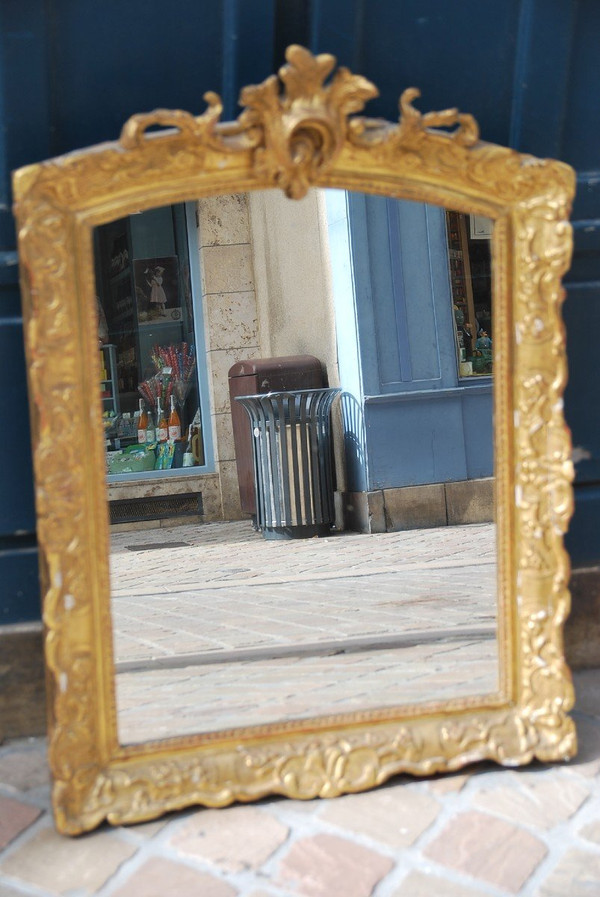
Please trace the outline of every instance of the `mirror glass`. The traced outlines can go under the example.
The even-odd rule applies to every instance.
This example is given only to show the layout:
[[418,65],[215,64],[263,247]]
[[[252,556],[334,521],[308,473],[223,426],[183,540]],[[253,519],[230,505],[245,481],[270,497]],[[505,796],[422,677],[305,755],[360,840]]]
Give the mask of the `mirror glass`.
[[[140,212],[96,228],[94,238],[102,396],[111,527],[111,600],[119,737],[123,744],[201,733],[493,693],[499,689],[493,484],[493,316],[490,219],[424,204],[332,190],[311,190],[305,199],[293,202],[277,191],[221,196]],[[313,465],[331,459],[331,518],[315,532],[297,525],[292,539],[263,525],[253,492],[272,487],[253,480],[252,442],[262,438],[236,396],[334,388],[318,442],[303,460],[294,435],[305,426],[299,411],[287,412],[282,465],[314,489]],[[265,423],[262,435],[273,440],[278,424]],[[285,501],[274,486],[268,502]],[[299,501],[295,524],[302,523],[303,501]]]

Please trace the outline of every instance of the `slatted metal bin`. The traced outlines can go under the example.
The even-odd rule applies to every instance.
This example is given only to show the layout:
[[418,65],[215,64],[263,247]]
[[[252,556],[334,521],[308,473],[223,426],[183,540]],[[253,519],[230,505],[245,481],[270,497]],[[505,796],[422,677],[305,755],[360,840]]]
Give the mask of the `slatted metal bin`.
[[266,539],[306,538],[328,534],[335,520],[334,503],[334,487],[331,434],[331,406],[340,389],[329,388],[286,391],[235,397],[248,413],[253,437],[253,452],[256,499],[256,525]]
[[323,388],[327,386],[322,365],[317,357],[309,355],[298,355],[256,359],[248,359],[237,362],[229,369],[228,376],[233,430],[241,509],[256,518],[256,503],[254,481],[252,437],[246,412],[235,400],[237,396],[253,395],[281,391]]

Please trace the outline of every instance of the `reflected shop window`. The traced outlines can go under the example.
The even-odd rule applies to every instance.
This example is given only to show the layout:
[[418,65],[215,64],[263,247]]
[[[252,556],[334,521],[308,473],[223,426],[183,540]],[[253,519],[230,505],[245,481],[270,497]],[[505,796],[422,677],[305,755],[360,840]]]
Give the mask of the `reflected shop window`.
[[491,243],[493,223],[491,219],[476,215],[467,215],[454,211],[446,211],[447,240],[456,343],[458,372],[460,378],[466,378],[491,375],[493,371],[492,296],[491,267]]
[[119,479],[134,478],[136,474],[160,476],[173,469],[203,466],[202,418],[198,384],[194,311],[185,204],[157,208],[132,215],[99,227],[95,231],[95,269],[98,309],[102,407],[105,436],[107,476]]

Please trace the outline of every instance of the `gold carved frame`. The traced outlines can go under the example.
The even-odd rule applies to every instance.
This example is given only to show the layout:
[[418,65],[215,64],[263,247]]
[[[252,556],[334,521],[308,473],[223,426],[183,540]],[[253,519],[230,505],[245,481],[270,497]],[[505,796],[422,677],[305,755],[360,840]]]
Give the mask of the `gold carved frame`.
[[[399,124],[354,116],[377,91],[369,81],[340,68],[329,81],[336,59],[291,46],[280,74],[241,91],[242,113],[236,121],[222,124],[219,96],[206,93],[207,111],[198,117],[181,111],[160,110],[130,118],[117,141],[20,169],[14,178],[33,433],[49,713],[49,750],[56,824],[61,832],[74,834],[93,828],[106,818],[112,823],[141,821],[195,803],[218,807],[275,793],[298,798],[328,797],[369,788],[400,772],[431,774],[487,758],[510,765],[569,758],[576,750],[574,726],[567,713],[574,702],[570,676],[563,657],[562,628],[569,606],[569,564],[562,542],[572,509],[570,442],[561,407],[566,374],[561,278],[571,258],[571,230],[567,220],[574,189],[574,172],[564,163],[538,159],[480,141],[475,120],[454,110],[422,114],[411,105],[419,91],[410,88],[401,95]],[[103,452],[92,237],[93,227],[137,210],[217,194],[278,187],[297,199],[311,186],[346,188],[432,203],[494,218],[495,436],[499,580],[497,592],[501,692],[490,696],[345,714],[125,747],[117,739],[108,571],[109,534]],[[145,133],[153,124],[167,127],[160,133]]]

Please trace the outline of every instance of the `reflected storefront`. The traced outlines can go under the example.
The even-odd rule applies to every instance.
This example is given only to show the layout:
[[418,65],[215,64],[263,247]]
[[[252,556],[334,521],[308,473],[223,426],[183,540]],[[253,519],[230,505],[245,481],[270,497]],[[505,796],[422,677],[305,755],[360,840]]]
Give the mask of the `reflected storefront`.
[[[113,523],[161,517],[159,510],[113,517],[112,510],[121,498],[152,499],[176,495],[195,497],[185,513],[203,519],[244,519],[240,503],[227,376],[230,366],[243,360],[309,354],[319,357],[329,385],[342,387],[340,419],[335,429],[337,490],[341,495],[336,526],[365,530],[374,513],[367,507],[354,516],[346,510],[378,492],[453,482],[484,483],[491,499],[493,341],[490,246],[492,221],[415,203],[334,191],[311,190],[305,200],[291,202],[275,191],[223,196],[141,212],[95,229],[95,251],[107,474]],[[437,442],[429,464],[426,452],[397,451],[405,441]],[[178,517],[171,502],[162,517]],[[436,515],[428,521],[419,516],[422,525],[439,525]],[[441,425],[445,439],[436,440]]]
[[196,328],[185,205],[156,208],[97,228],[95,237],[102,403],[106,442],[106,467],[108,478],[129,478],[133,475],[153,476],[188,466],[204,466],[202,415],[196,360]]
[[491,375],[493,369],[492,350],[492,314],[491,259],[490,245],[492,233],[492,221],[481,216],[469,215],[448,211],[446,217],[449,268],[457,346],[457,361],[460,378]]

